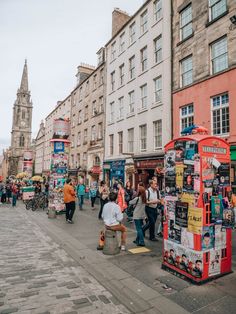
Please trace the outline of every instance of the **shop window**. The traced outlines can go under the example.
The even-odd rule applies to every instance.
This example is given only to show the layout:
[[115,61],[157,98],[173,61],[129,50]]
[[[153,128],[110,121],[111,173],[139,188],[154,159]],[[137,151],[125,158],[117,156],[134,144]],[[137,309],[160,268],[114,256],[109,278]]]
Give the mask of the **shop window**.
[[229,110],[229,100],[228,93],[225,93],[225,94],[213,97],[212,97],[211,101],[212,109],[212,129],[213,135],[228,135],[230,131]]

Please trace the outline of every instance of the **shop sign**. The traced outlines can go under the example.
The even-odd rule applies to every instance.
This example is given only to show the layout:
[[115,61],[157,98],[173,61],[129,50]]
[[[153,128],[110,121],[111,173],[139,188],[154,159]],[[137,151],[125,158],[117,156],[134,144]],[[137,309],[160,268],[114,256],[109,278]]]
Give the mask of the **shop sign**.
[[64,152],[65,148],[64,147],[64,142],[54,142],[54,153],[57,153]]
[[226,148],[217,147],[207,146],[203,146],[203,152],[208,153],[222,154],[226,154],[227,152]]
[[106,170],[110,170],[111,166],[110,168],[110,164],[103,164],[103,169]]
[[136,161],[135,164],[136,168],[145,169],[156,169],[158,167],[163,168],[164,162],[163,160],[144,160],[140,161]]

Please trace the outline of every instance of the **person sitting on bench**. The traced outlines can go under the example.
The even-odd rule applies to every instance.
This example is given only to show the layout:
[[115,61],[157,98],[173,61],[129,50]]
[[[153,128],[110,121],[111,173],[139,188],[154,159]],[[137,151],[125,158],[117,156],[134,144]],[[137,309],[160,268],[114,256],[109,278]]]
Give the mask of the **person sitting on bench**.
[[126,234],[127,230],[125,226],[121,223],[123,219],[123,214],[118,204],[116,204],[117,197],[117,193],[113,192],[112,191],[109,195],[109,201],[108,203],[104,205],[102,216],[106,229],[116,231],[120,231],[121,233],[121,250],[125,252],[126,238]]

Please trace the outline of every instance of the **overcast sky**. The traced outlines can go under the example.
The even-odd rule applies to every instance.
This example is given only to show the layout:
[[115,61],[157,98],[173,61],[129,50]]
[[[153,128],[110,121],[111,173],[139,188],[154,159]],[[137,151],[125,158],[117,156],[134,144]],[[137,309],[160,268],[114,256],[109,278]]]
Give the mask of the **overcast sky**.
[[12,124],[12,109],[20,83],[25,57],[28,63],[29,86],[33,102],[33,122],[32,126],[33,136],[37,133],[40,121],[46,117],[54,107],[58,100],[63,100],[75,86],[76,80],[75,76],[77,67],[81,62],[96,65],[97,60],[96,52],[111,38],[111,18],[113,9],[117,7],[133,15],[142,4],[144,0],[0,0],[0,127],[0,155],[2,150],[10,145],[10,135]]

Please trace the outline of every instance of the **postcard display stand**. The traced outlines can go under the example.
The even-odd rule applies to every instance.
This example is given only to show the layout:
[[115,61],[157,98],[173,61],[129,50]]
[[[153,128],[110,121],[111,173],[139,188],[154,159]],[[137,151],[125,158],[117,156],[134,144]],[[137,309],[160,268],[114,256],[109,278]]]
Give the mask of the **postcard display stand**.
[[189,279],[195,283],[202,283],[208,280],[231,272],[232,245],[231,241],[232,235],[232,229],[234,222],[233,211],[230,203],[231,197],[230,174],[230,151],[228,143],[222,139],[206,135],[196,134],[176,139],[168,143],[165,147],[165,196],[164,219],[163,234],[164,232],[163,251],[163,260],[162,267],[174,273],[178,273]]

